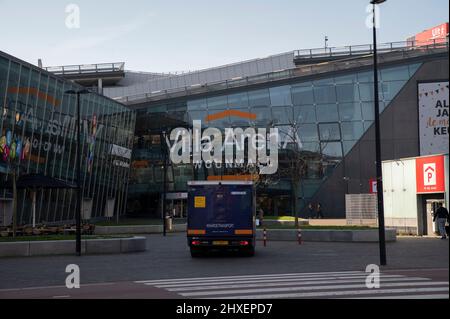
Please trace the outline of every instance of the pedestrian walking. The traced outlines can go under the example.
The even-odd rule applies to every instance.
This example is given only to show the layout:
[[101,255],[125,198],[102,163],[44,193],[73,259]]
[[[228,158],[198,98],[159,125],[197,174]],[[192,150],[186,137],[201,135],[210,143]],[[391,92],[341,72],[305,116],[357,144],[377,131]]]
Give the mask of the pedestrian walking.
[[258,213],[259,225],[259,226],[263,226],[264,218],[264,209],[263,211],[262,207],[259,207]]
[[312,217],[313,219],[315,215],[314,211],[314,207],[312,203],[311,202],[308,206],[308,218],[312,219]]
[[323,219],[324,217],[321,204],[319,203],[318,202],[316,209],[316,218],[319,219]]
[[434,214],[433,222],[437,221],[439,232],[440,236],[441,234],[441,239],[446,239],[447,237],[446,228],[446,223],[449,219],[449,214],[448,210],[444,207],[442,203],[438,203],[438,208]]

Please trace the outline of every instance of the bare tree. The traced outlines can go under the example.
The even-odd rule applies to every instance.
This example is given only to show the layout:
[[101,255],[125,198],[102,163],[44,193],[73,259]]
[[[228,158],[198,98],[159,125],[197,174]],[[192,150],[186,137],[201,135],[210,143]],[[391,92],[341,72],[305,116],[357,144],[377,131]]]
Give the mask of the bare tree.
[[280,149],[279,172],[280,178],[289,180],[291,185],[291,208],[294,214],[295,220],[295,226],[299,227],[299,214],[298,195],[302,185],[302,180],[307,177],[310,166],[318,164],[318,167],[314,168],[320,171],[319,175],[322,176],[323,172],[322,162],[323,160],[320,149],[312,150],[305,149],[303,143],[299,134],[300,124],[293,121],[288,125],[280,126],[279,130],[281,138],[279,148]]

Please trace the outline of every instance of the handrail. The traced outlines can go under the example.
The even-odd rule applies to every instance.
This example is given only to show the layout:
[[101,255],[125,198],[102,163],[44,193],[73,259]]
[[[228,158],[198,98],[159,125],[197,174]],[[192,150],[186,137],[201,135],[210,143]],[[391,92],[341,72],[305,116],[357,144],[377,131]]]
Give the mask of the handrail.
[[[294,59],[309,59],[342,56],[346,56],[370,54],[373,53],[373,44],[367,44],[365,45],[358,45],[339,47],[316,48],[312,49],[296,50],[294,52]],[[448,43],[448,39],[441,38],[422,42],[412,41],[390,42],[377,45],[377,49],[380,53],[396,51],[400,49],[410,49],[415,47],[432,46],[438,45],[444,43]]]
[[82,74],[92,73],[109,72],[123,72],[125,64],[124,62],[117,62],[115,63],[106,63],[96,64],[78,65],[56,66],[45,67],[44,69],[49,72],[59,75]]
[[[295,78],[314,74],[318,74],[349,69],[350,68],[368,66],[372,65],[373,61],[371,57],[372,53],[364,52],[365,54],[361,54],[357,56],[348,55],[348,58],[325,63],[304,65],[293,69],[281,70],[274,72],[216,82],[201,83],[183,87],[174,88],[139,94],[113,98],[115,100],[123,103],[156,101],[165,98],[171,98],[180,97],[192,94],[199,94],[209,92],[263,83],[277,81],[284,79]],[[393,49],[387,52],[382,49],[380,53],[391,53],[400,55],[400,58],[405,58],[412,57],[415,53],[416,56],[424,54],[435,53],[433,50],[441,50],[445,49],[448,51],[449,44],[448,41],[444,43],[436,43],[429,45],[404,47]],[[380,55],[380,63],[391,61],[399,58],[395,55],[393,58],[385,57]]]

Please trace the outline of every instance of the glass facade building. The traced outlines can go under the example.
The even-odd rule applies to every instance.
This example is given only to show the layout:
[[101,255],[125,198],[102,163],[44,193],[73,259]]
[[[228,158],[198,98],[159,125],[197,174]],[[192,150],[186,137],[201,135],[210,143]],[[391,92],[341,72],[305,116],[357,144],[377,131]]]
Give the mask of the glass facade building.
[[[300,185],[296,195],[292,194],[291,179],[283,168],[289,161],[289,151],[280,149],[279,159],[280,167],[278,175],[274,180],[258,190],[260,202],[267,212],[278,214],[292,214],[291,203],[292,196],[298,196],[300,210],[307,206],[322,185],[365,133],[374,123],[374,108],[373,71],[369,68],[355,68],[354,70],[333,74],[310,77],[306,80],[296,79],[285,81],[282,85],[270,83],[262,84],[257,87],[233,89],[229,91],[213,92],[196,97],[190,96],[169,101],[153,102],[147,106],[141,104],[137,110],[136,130],[129,193],[129,212],[134,214],[151,212],[158,214],[164,177],[162,131],[168,131],[177,127],[191,127],[194,120],[201,120],[204,128],[210,126],[220,128],[260,128],[277,127],[281,133],[295,130],[301,142],[301,151],[306,159],[306,164],[301,173]],[[381,113],[385,110],[422,64],[416,61],[408,64],[403,63],[389,66],[383,66],[380,70],[380,93]],[[167,171],[168,193],[182,193],[186,191],[186,182],[190,180],[199,180],[206,179],[210,176],[223,175],[228,173],[225,168],[206,168],[198,170],[192,165],[170,165]],[[212,122],[204,121],[208,116],[231,110],[255,114],[257,119],[245,119],[231,115]]]
[[[8,55],[0,51],[0,183],[7,185],[11,180],[13,167],[20,175],[37,173],[76,183],[76,159],[77,155],[76,124],[76,96],[64,93],[69,90],[80,90],[82,87]],[[129,170],[135,120],[135,113],[114,100],[92,93],[81,96],[81,125],[83,205],[84,218],[102,217],[125,212]],[[36,214],[37,222],[61,222],[73,220],[76,206],[76,192],[72,190],[43,190],[37,192]],[[31,203],[30,190],[20,190],[18,196],[18,224],[29,224],[31,220]],[[12,190],[0,189],[0,213],[6,214],[11,207]]]

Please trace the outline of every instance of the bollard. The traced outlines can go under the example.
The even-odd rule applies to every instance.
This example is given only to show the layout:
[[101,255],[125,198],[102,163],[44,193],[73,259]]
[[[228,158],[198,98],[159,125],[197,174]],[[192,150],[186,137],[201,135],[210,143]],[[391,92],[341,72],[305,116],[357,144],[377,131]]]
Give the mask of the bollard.
[[264,247],[268,246],[267,245],[267,232],[265,228],[264,227],[263,234],[263,239]]
[[299,245],[302,245],[302,235],[301,230],[302,229],[298,228],[298,241]]

